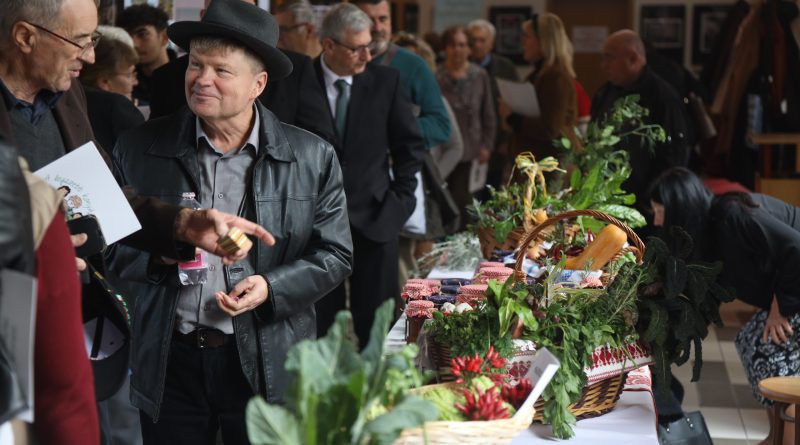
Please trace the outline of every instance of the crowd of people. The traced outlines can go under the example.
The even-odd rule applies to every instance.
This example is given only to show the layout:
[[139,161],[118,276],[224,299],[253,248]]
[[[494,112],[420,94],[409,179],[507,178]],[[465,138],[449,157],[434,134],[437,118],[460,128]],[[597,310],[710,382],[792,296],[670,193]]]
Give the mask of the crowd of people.
[[[0,253],[1,266],[38,277],[36,324],[33,439],[42,444],[144,444],[248,443],[244,408],[255,393],[279,404],[287,387],[286,356],[293,344],[325,334],[341,309],[352,311],[355,337],[362,347],[367,343],[376,307],[397,295],[400,283],[417,270],[416,259],[431,249],[433,241],[463,229],[472,220],[467,206],[486,195],[483,186],[507,183],[516,154],[563,157],[551,141],[565,137],[580,150],[579,129],[591,120],[602,120],[618,98],[636,94],[650,113],[647,121],[663,126],[667,139],[651,148],[632,135],[618,144],[630,153],[632,175],[625,185],[654,229],[680,224],[698,239],[695,256],[726,261],[725,277],[742,300],[762,309],[736,339],[751,384],[768,375],[797,375],[795,332],[800,322],[793,272],[800,246],[796,208],[765,196],[745,194],[715,198],[688,169],[693,142],[683,94],[650,67],[644,41],[632,30],[618,30],[606,38],[601,69],[609,81],[590,99],[573,68],[573,48],[561,19],[553,13],[533,14],[520,28],[523,68],[493,51],[496,28],[484,18],[446,29],[436,40],[393,30],[389,0],[356,0],[331,6],[320,21],[307,0],[286,0],[270,14],[250,0],[206,0],[198,20],[171,23],[163,10],[143,3],[120,11],[114,24],[99,24],[94,0],[5,0],[0,8]],[[88,142],[95,142],[143,228],[97,254],[76,258],[75,249],[87,242],[87,233],[69,233],[61,189],[57,191],[31,173]],[[119,289],[127,320],[128,359],[114,374],[100,373],[83,345],[87,298],[97,298],[96,281]],[[498,79],[529,82],[534,86],[541,115],[532,118],[513,111],[499,93]],[[208,252],[206,281],[185,283],[179,275],[179,264],[199,258],[198,249]],[[220,241],[237,228],[256,242],[231,251]],[[660,415],[669,420],[681,414],[680,399],[659,404]],[[474,183],[479,168],[487,169],[485,183]],[[196,200],[198,209],[185,205],[187,197]]]

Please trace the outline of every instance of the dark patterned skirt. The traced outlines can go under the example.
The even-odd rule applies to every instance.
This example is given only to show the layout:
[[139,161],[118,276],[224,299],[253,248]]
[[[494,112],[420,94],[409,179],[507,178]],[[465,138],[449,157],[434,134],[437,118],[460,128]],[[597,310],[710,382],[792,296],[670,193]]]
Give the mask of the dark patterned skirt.
[[745,370],[755,398],[766,407],[772,406],[772,401],[764,398],[758,390],[758,384],[762,379],[779,376],[800,376],[800,345],[798,341],[800,330],[800,314],[796,314],[789,320],[794,332],[788,343],[777,345],[771,342],[762,343],[762,336],[769,312],[761,309],[743,327],[736,337],[735,342],[736,348]]

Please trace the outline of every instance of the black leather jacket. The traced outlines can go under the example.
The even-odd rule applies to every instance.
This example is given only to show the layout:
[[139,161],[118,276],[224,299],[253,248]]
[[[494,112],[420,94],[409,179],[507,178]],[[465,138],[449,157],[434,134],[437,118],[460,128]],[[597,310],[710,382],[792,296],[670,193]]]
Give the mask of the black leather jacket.
[[[255,310],[235,317],[233,321],[242,369],[254,392],[264,395],[272,403],[281,401],[288,379],[284,364],[288,350],[300,340],[314,338],[316,330],[314,303],[338,285],[350,274],[352,265],[352,244],[341,170],[332,146],[313,134],[278,121],[273,114],[257,104],[261,122],[260,147],[243,208],[243,216],[259,223],[274,235],[277,244],[268,247],[260,243],[252,249],[248,259],[224,269],[229,289],[241,280],[255,273],[265,277],[271,288],[267,301]],[[122,136],[114,150],[114,158],[126,183],[133,186],[140,195],[157,197],[167,202],[179,203],[182,192],[193,191],[200,196],[200,171],[196,153],[195,116],[185,108],[173,115],[151,121]],[[179,286],[175,267],[155,266],[151,260],[146,281],[129,285],[138,295],[133,318],[131,354],[131,383],[133,403],[156,420],[163,395],[168,352],[174,326]],[[136,262],[145,263],[147,254],[141,253]]]
[[32,227],[30,201],[28,189],[19,164],[17,150],[0,139],[0,269],[8,268],[33,275],[35,267],[32,233]]
[[[0,139],[0,270],[7,268],[30,274],[35,274],[34,266],[35,260],[33,246],[30,200],[27,186],[19,165],[17,150]],[[10,358],[4,346],[0,343],[0,423],[6,422],[26,407],[24,396],[20,390],[19,381]]]

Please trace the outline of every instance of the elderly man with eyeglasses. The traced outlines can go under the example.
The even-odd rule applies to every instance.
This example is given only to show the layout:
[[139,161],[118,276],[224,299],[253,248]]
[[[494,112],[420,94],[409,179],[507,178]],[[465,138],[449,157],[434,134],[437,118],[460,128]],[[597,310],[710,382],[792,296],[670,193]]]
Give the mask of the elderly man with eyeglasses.
[[289,0],[278,7],[275,13],[275,17],[279,25],[280,33],[278,44],[279,48],[304,54],[313,58],[318,56],[322,51],[321,43],[318,36],[314,10],[308,0]]
[[[324,18],[320,31],[324,53],[314,61],[318,79],[325,93],[337,135],[336,149],[342,169],[353,242],[354,269],[349,281],[349,300],[357,337],[363,347],[368,341],[375,310],[384,301],[397,295],[398,283],[398,235],[415,207],[416,174],[421,168],[425,147],[410,101],[403,92],[400,73],[392,68],[370,63],[371,23],[370,17],[351,3],[343,3],[333,7]],[[332,323],[336,312],[345,307],[345,285],[343,284],[316,304],[318,334],[324,334]]]

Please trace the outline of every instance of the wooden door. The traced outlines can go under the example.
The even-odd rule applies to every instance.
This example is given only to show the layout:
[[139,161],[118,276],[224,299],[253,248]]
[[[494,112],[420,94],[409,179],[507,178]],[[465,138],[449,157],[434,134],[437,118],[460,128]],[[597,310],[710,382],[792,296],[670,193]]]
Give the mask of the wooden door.
[[[575,27],[584,27],[578,31],[593,27],[596,31],[600,27],[607,28],[607,34],[626,28],[633,29],[632,0],[548,0],[548,11],[558,15],[564,23],[568,36],[573,39],[573,32]],[[600,68],[602,57],[601,52],[582,52],[578,47],[574,57],[574,67],[579,80],[591,97],[606,80]]]

